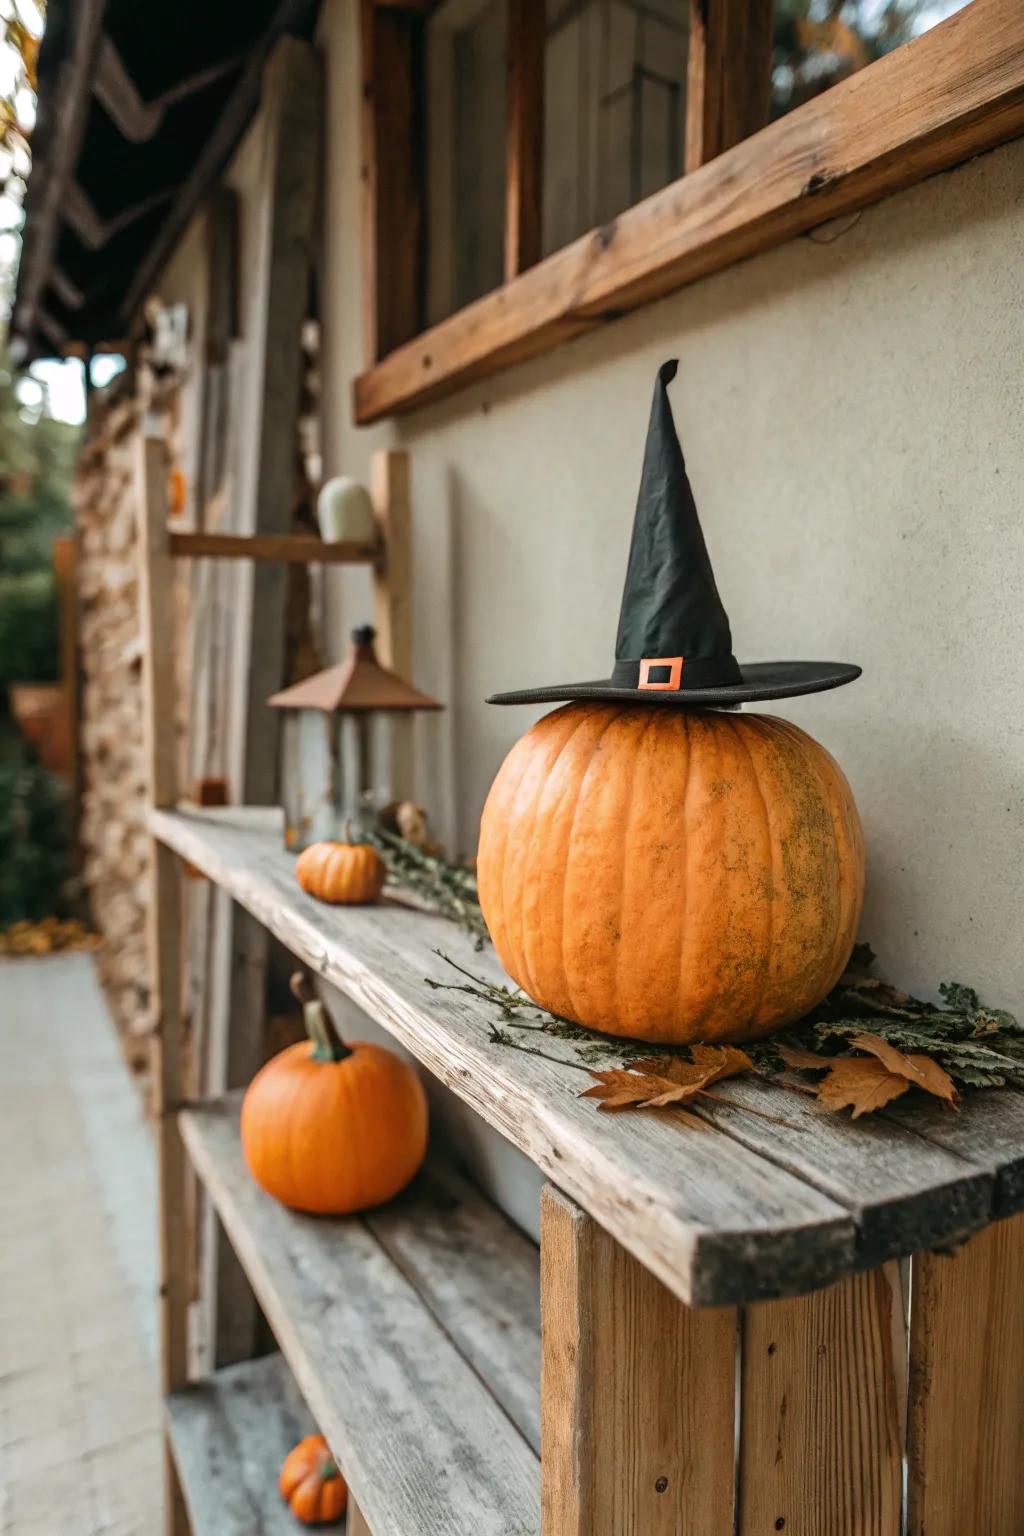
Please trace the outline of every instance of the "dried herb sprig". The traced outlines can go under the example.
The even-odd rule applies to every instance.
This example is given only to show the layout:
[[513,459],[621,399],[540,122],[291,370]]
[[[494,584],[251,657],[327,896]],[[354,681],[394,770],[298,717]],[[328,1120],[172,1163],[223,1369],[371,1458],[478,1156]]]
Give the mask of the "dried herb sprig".
[[362,838],[377,850],[385,864],[391,883],[407,890],[456,922],[474,937],[476,950],[480,950],[489,937],[480,908],[475,874],[470,868],[452,863],[389,831],[377,824],[361,828]]

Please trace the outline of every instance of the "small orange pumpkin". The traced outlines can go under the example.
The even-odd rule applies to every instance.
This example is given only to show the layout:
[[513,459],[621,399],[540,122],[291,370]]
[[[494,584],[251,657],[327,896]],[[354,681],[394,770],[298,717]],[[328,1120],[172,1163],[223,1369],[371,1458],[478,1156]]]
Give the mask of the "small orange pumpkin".
[[480,904],[497,952],[509,975],[543,1008],[592,1029],[658,1042],[755,1040],[809,1012],[839,980],[854,943],[863,897],[864,853],[860,822],[848,782],[828,752],[798,727],[776,716],[588,702],[571,704],[545,716],[513,747],[496,777],[483,811],[477,865]]
[[348,1498],[347,1486],[323,1436],[316,1433],[304,1438],[289,1452],[282,1466],[279,1478],[279,1489],[282,1497],[298,1520],[305,1525],[322,1525],[338,1522],[345,1511]]
[[256,1074],[245,1093],[241,1116],[241,1139],[250,1174],[265,1191],[289,1207],[314,1214],[349,1214],[381,1205],[399,1193],[418,1171],[426,1154],[428,1121],[426,1095],[417,1073],[395,1053],[373,1043],[343,1042],[319,999],[313,997],[302,975],[292,977],[292,989],[303,1004],[308,1039],[279,1052]]
[[386,868],[378,853],[368,845],[324,841],[312,844],[298,856],[295,872],[298,883],[305,892],[323,901],[335,904],[369,904],[378,901],[385,882]]

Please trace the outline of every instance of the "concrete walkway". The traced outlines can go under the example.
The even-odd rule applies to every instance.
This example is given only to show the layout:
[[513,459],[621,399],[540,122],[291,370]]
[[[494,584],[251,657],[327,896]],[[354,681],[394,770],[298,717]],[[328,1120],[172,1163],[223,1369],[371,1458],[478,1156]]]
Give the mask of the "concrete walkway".
[[162,1470],[155,1357],[157,1280],[153,1146],[100,996],[89,956],[71,955],[0,962],[0,1536],[159,1536]]

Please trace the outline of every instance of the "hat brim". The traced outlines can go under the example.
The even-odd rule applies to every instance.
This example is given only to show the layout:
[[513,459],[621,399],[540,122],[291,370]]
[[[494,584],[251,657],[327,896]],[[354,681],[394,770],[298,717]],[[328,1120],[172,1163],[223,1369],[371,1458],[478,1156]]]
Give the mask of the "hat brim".
[[852,682],[862,674],[860,666],[836,662],[810,662],[792,661],[753,663],[739,666],[743,682],[721,686],[672,690],[622,688],[604,680],[502,692],[488,697],[487,703],[505,705],[564,702],[579,699],[600,699],[646,705],[708,707],[793,697],[836,688]]

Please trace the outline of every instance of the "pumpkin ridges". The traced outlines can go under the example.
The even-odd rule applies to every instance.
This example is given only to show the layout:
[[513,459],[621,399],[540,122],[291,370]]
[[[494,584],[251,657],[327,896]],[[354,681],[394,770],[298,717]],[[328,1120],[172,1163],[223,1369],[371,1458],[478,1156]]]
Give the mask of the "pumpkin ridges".
[[[859,902],[862,850],[850,788],[829,756],[798,728],[772,717],[744,716],[590,704],[558,711],[558,768],[553,774],[549,715],[514,750],[515,804],[509,804],[501,774],[484,813],[478,866],[481,898],[499,955],[512,976],[541,1004],[589,1026],[655,1040],[750,1038],[783,1024],[824,996],[823,975],[851,940]],[[524,751],[539,766],[533,775],[521,771]],[[586,730],[565,736],[565,716]],[[512,942],[502,942],[505,904]]]

